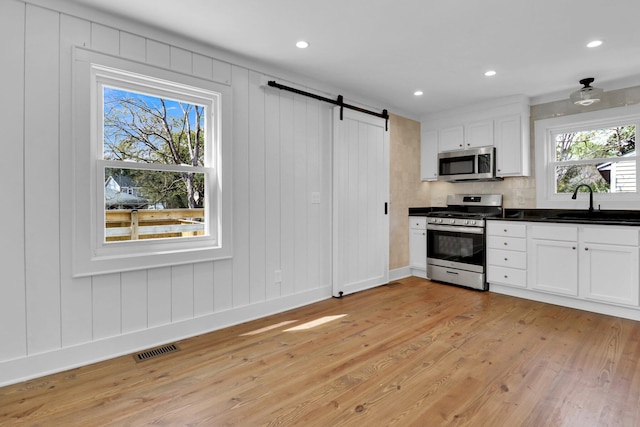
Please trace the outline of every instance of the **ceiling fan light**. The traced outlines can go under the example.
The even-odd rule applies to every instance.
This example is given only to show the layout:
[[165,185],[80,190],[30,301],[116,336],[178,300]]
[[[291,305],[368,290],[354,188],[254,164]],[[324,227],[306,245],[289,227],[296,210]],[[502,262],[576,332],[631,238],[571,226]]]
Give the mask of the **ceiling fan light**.
[[585,86],[575,91],[570,94],[570,100],[576,105],[585,106],[589,106],[600,101],[604,92],[603,89],[595,87],[589,85],[595,80],[592,78],[581,79],[579,82]]

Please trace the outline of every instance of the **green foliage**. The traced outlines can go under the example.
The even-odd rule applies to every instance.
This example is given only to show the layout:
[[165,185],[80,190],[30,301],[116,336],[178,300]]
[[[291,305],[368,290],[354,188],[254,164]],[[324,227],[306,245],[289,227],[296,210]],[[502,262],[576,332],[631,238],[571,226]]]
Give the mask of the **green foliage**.
[[561,162],[579,160],[593,160],[593,163],[556,166],[556,193],[572,193],[579,184],[589,184],[595,192],[611,192],[609,172],[606,167],[612,158],[618,158],[635,152],[635,141],[636,131],[635,126],[621,126],[611,128],[560,134],[556,136],[556,160]]

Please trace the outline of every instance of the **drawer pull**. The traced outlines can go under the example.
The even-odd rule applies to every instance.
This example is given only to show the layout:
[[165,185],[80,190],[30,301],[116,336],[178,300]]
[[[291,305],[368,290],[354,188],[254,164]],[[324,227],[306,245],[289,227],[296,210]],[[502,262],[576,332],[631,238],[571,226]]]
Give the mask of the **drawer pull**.
[[508,277],[508,275],[504,275],[504,278],[507,279]]
[[508,261],[508,258],[506,257],[503,259],[506,261]]
[[502,231],[506,232],[509,230],[505,229]]
[[506,246],[509,244],[506,242],[504,242],[504,245]]
[[587,247],[585,247],[585,251],[588,251],[590,249]]

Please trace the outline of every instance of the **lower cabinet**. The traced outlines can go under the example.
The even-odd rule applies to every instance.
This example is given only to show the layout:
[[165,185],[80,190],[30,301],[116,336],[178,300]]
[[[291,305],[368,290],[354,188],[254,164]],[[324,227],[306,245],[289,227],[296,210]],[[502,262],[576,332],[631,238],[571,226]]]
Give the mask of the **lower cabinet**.
[[535,224],[530,226],[530,238],[528,242],[528,251],[530,262],[530,268],[528,272],[528,282],[532,289],[572,296],[578,296],[578,254],[577,250],[578,242],[578,226],[567,226],[539,225]]
[[426,243],[426,227],[427,221],[426,217],[409,216],[409,257],[411,274],[418,277],[426,278],[426,262],[427,254]]
[[[563,305],[640,320],[640,227],[609,225],[559,224],[532,222],[489,221],[487,229],[487,277],[492,291]],[[506,235],[510,222],[526,228],[526,251],[516,251],[508,236],[495,236],[501,232]],[[522,269],[513,267],[524,262],[526,266]],[[519,260],[519,253],[525,253],[525,260]]]
[[639,237],[638,231],[619,229],[588,228],[584,230],[579,256],[581,293],[586,298],[599,301],[636,306],[640,303],[640,295],[639,266],[640,262]]

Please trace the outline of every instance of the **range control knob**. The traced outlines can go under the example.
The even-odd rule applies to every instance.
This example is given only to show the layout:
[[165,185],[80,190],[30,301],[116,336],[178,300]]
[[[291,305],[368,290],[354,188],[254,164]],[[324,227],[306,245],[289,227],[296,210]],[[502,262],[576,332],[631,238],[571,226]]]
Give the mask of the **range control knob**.
[[450,224],[455,224],[456,220],[454,219],[450,219]]
[[475,220],[471,220],[468,222],[472,225],[475,225],[476,223],[476,221]]

